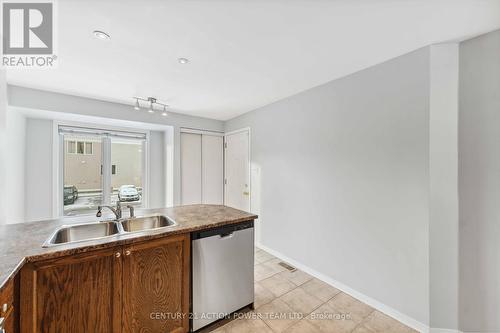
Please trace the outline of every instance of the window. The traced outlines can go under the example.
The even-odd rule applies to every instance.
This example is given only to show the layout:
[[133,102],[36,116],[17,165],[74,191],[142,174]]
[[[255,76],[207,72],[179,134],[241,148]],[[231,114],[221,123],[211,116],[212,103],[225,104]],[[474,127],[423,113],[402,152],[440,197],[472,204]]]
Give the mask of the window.
[[88,155],[92,155],[93,153],[93,143],[91,142],[86,142],[85,145],[85,154]]
[[84,142],[77,142],[77,154],[84,154]]
[[66,153],[71,154],[92,155],[93,153],[93,142],[77,141],[66,140]]
[[64,215],[88,214],[96,210],[99,205],[113,205],[120,201],[139,207],[143,205],[143,199],[145,171],[144,163],[145,159],[146,134],[121,132],[114,132],[110,131],[60,126],[59,132],[65,148],[62,158],[63,169],[62,210]]
[[75,154],[76,152],[76,141],[67,141],[67,153],[71,154]]
[[142,200],[142,190],[143,176],[142,172],[143,164],[142,142],[135,140],[116,138],[111,138],[111,152],[112,174],[111,180],[113,192],[110,203],[114,204],[118,201],[124,202],[135,205],[140,205]]

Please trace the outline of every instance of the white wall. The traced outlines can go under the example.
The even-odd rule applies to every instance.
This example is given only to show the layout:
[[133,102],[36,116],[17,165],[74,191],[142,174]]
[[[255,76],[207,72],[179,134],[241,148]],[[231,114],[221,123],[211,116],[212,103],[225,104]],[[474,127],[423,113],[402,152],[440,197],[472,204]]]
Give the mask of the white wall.
[[6,75],[5,70],[0,68],[0,224],[6,223],[6,217],[5,213],[7,192],[6,189],[6,179],[5,160],[6,156],[5,151],[5,136],[6,124],[7,102],[7,90]]
[[430,279],[430,319],[431,327],[458,330],[458,238],[458,140],[458,43],[431,45],[430,50],[430,180],[430,220],[429,227]]
[[459,189],[460,211],[460,329],[465,332],[500,332],[500,117],[500,30],[460,43],[460,91],[459,114]]
[[25,220],[27,221],[48,219],[52,218],[53,191],[52,186],[53,165],[52,161],[53,123],[51,120],[43,119],[34,119],[28,118],[26,122],[26,156],[25,161],[26,165],[25,174]]
[[6,183],[8,194],[6,200],[7,205],[6,214],[6,223],[12,223],[23,222],[25,218],[25,160],[26,146],[25,142],[26,134],[26,119],[24,115],[14,110],[7,109],[5,145],[7,153],[5,161],[7,178]]
[[149,192],[149,206],[152,208],[160,208],[166,206],[166,190],[165,185],[166,169],[165,156],[166,152],[165,141],[165,133],[160,131],[150,131],[150,144],[149,149],[150,153],[149,168],[150,175]]
[[250,125],[252,133],[252,163],[260,175],[260,221],[262,229],[261,242],[266,246],[401,313],[417,320],[425,326],[429,324],[429,127],[429,48],[425,48],[376,66],[296,95],[233,119],[226,123],[226,132]]

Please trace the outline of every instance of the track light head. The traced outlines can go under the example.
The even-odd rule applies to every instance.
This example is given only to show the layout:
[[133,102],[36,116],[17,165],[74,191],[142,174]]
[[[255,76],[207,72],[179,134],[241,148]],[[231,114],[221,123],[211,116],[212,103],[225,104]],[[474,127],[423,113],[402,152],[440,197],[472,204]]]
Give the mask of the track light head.
[[140,105],[139,100],[146,102],[150,102],[149,103],[148,113],[152,113],[151,114],[155,113],[155,105],[158,107],[163,107],[163,110],[161,114],[162,116],[166,116],[168,115],[166,109],[169,106],[164,103],[160,102],[156,99],[157,98],[151,97],[144,98],[142,97],[134,96],[133,98],[135,99],[134,108],[135,110],[139,110],[141,109]]
[[153,106],[155,102],[156,104],[156,99],[152,97],[148,97],[148,99],[150,102],[150,107],[148,111],[150,113],[154,113],[154,108]]

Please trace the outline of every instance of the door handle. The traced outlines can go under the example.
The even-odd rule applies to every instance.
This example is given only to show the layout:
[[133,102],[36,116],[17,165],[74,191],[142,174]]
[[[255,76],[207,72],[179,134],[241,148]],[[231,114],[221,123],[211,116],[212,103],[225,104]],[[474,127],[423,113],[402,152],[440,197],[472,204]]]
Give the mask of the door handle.
[[220,239],[228,239],[233,237],[234,236],[234,232],[232,232],[228,234],[222,234],[220,235]]

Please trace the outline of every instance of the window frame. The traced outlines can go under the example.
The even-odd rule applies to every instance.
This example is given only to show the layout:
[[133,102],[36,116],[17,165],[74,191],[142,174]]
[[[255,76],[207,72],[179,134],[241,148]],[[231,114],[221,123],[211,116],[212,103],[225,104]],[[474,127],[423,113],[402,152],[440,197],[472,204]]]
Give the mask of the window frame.
[[[53,164],[54,166],[53,171],[53,204],[52,209],[54,218],[60,218],[92,216],[96,213],[92,212],[73,215],[64,215],[64,155],[66,152],[64,141],[64,135],[59,133],[59,127],[76,127],[90,130],[116,132],[123,132],[134,133],[145,136],[143,147],[142,188],[142,203],[140,208],[149,208],[150,174],[150,130],[145,130],[125,127],[105,126],[101,126],[97,127],[91,124],[85,123],[66,121],[55,121],[53,123]],[[112,174],[109,174],[109,182],[106,183],[103,176],[103,200],[102,205],[110,205],[111,197],[107,194],[111,191],[106,191],[106,187],[110,187]],[[103,152],[102,163],[105,163],[104,150]],[[109,162],[111,162],[111,152],[109,152]],[[111,163],[108,170],[111,172]],[[92,153],[94,153],[94,147],[92,147]],[[112,141],[108,138],[108,142]],[[85,151],[85,143],[84,145],[84,153]]]

